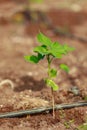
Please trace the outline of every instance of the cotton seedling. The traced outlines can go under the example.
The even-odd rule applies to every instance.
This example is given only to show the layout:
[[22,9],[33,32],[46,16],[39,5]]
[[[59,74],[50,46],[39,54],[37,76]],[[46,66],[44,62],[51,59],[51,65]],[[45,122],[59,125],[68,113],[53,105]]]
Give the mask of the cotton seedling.
[[[58,42],[53,42],[49,39],[51,38],[49,38],[42,33],[41,32],[37,35],[37,39],[40,44],[40,46],[37,46],[33,49],[33,53],[34,51],[35,55],[30,55],[24,56],[24,59],[29,62],[37,64],[40,60],[42,60],[46,59],[48,67],[47,65],[47,75],[49,75],[45,78],[45,82],[47,86],[51,88],[52,98],[53,115],[53,118],[55,118],[54,104],[55,104],[54,96],[53,91],[57,91],[59,88],[59,86],[54,82],[54,78],[58,77],[57,76],[57,69],[53,68],[52,67],[52,63],[53,59],[60,59],[64,56],[62,55],[67,55],[69,51],[70,52],[74,50],[74,48],[67,45],[68,44],[63,44],[63,45]],[[65,64],[61,64],[60,63],[59,68],[67,72],[69,72],[69,67]]]

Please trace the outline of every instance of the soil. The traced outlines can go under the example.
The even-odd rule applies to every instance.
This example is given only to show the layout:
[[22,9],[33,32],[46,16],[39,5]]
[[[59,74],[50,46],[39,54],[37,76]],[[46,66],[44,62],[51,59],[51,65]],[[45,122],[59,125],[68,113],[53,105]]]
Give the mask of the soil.
[[[66,43],[76,48],[76,50],[67,56],[66,56],[61,60],[54,60],[53,67],[59,69],[58,67],[60,63],[66,63],[70,68],[69,75],[59,70],[56,82],[59,86],[59,90],[56,92],[54,92],[55,98],[55,104],[68,103],[83,101],[87,100],[87,48],[87,43],[59,35],[55,35],[52,29],[47,28],[47,27],[37,16],[34,11],[32,15],[36,19],[32,20],[25,17],[23,11],[18,11],[18,7],[20,7],[20,0],[17,4],[9,0],[8,1],[9,4],[6,7],[7,1],[1,1],[0,6],[0,62],[0,113],[10,112],[19,110],[23,110],[42,107],[46,107],[51,105],[51,93],[50,88],[46,87],[43,79],[47,76],[46,71],[46,67],[47,65],[45,61],[41,61],[38,66],[25,62],[24,55],[32,54],[32,50],[38,43],[36,37],[39,31],[40,31],[49,36],[52,40],[61,42],[61,44]],[[8,118],[0,119],[0,130],[56,130],[60,129],[64,130],[68,129],[70,130],[74,130],[80,125],[87,122],[87,107],[81,107],[75,108],[55,111],[56,115],[55,119],[52,118],[52,112],[48,113],[44,113],[36,115],[27,115],[26,117],[14,118]],[[87,29],[86,31],[87,23],[87,9],[84,10],[82,3],[81,10],[77,12],[70,10],[67,8],[62,9],[58,9],[50,3],[50,9],[45,11],[46,16],[50,18],[53,24],[53,26],[57,27],[61,30],[66,33],[71,33],[77,36],[81,37],[85,39],[87,38]],[[77,95],[71,90],[76,87],[79,93]],[[10,14],[13,8],[17,9],[16,13]],[[85,5],[86,7],[87,3],[84,1]],[[21,7],[24,9],[23,4]],[[42,67],[45,67],[44,71]]]

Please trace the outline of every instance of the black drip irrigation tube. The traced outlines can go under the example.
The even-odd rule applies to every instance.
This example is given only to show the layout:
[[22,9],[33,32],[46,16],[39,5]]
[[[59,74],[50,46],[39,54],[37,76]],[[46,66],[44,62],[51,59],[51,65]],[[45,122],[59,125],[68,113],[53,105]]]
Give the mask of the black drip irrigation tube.
[[[51,107],[43,107],[35,109],[25,110],[24,110],[13,112],[2,113],[0,114],[0,118],[9,118],[20,117],[28,115],[40,114],[44,112],[47,113],[51,111],[52,111],[53,107],[52,109],[52,105]],[[87,106],[87,102],[75,102],[77,103],[66,104],[62,104],[58,105],[60,104],[54,106],[54,109],[57,110],[64,109],[68,109],[76,107],[80,107]]]

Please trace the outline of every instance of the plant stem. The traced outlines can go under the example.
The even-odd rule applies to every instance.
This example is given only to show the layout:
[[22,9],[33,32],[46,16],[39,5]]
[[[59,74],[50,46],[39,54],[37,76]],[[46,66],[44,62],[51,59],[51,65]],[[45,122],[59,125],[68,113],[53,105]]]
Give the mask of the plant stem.
[[50,80],[50,68],[51,70],[50,64],[51,64],[50,60],[50,56],[48,55],[47,55],[48,67],[48,77]]
[[[53,58],[51,60],[50,55],[47,56],[48,66],[48,79],[51,79],[50,74],[51,67],[51,63]],[[55,102],[54,97],[53,88],[51,87],[52,100],[52,104],[53,112],[53,119],[55,119],[55,113],[54,108]]]
[[51,87],[52,98],[52,102],[53,112],[53,119],[55,119],[55,111],[54,107],[55,103],[53,90]]

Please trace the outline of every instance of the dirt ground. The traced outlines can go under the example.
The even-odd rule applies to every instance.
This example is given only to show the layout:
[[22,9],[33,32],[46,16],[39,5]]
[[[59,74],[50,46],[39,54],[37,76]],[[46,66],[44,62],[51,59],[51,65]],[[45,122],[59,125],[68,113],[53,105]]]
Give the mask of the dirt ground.
[[[46,87],[43,80],[46,75],[46,69],[43,71],[42,66],[46,67],[47,65],[45,61],[37,65],[39,66],[25,62],[24,55],[32,54],[32,50],[38,43],[36,37],[39,31],[40,31],[49,36],[52,40],[61,42],[62,43],[66,43],[76,48],[76,50],[67,56],[66,56],[61,60],[55,60],[52,65],[59,69],[58,66],[61,63],[66,63],[70,68],[69,75],[59,70],[56,82],[60,87],[58,91],[54,93],[55,97],[55,104],[68,103],[83,101],[87,101],[87,42],[80,41],[76,39],[71,38],[58,35],[55,35],[52,29],[48,28],[45,24],[38,19],[37,15],[32,14],[33,18],[35,15],[35,21],[32,22],[31,19],[26,19],[21,12],[24,8],[24,0],[20,5],[20,1],[16,3],[14,1],[8,0],[8,2],[4,0],[4,1],[1,0],[0,7],[0,113],[10,112],[19,110],[23,110],[42,107],[46,107],[51,105],[51,93],[50,88]],[[51,112],[47,114],[45,113],[40,114],[31,116],[30,114],[25,117],[15,118],[6,118],[0,119],[0,130],[60,130],[58,129],[65,130],[76,130],[78,126],[82,125],[83,123],[87,123],[87,107],[81,107],[75,108],[55,111],[56,115],[55,119],[52,118],[52,114]],[[82,2],[77,2],[73,0],[71,1],[72,3],[68,2],[68,0],[64,1],[64,0],[58,1],[54,0],[54,2],[51,0],[49,5],[49,0],[44,2],[44,4],[38,4],[31,5],[32,9],[37,10],[40,6],[39,10],[44,11],[47,17],[51,19],[53,25],[61,30],[66,33],[71,33],[78,37],[85,39],[87,39],[87,28],[86,30],[87,24],[87,3],[85,0]],[[78,91],[78,96],[72,90],[70,93],[70,90],[75,87],[76,87]]]

